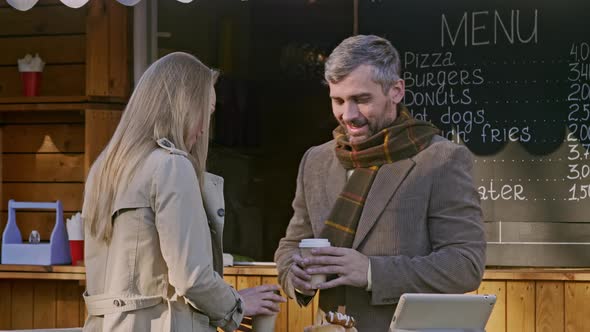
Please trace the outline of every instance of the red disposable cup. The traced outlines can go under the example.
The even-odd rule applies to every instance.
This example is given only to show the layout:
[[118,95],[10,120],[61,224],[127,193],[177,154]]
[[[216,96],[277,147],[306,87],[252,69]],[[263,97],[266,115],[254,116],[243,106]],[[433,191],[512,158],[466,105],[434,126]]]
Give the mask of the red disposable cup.
[[23,92],[24,96],[38,96],[40,88],[41,82],[42,72],[21,72],[21,77],[23,85]]
[[82,240],[71,240],[69,241],[71,254],[72,261],[72,265],[83,265],[84,255],[84,241]]

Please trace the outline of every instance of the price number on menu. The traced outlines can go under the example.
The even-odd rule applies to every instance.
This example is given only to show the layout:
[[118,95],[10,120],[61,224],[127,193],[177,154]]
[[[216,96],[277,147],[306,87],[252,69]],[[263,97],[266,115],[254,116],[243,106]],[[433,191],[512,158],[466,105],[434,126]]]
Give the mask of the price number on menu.
[[[586,41],[581,43],[573,43],[570,51],[570,55],[572,60],[569,64],[570,71],[569,73],[568,80],[572,82],[586,81],[590,81],[590,45]],[[576,87],[572,86],[575,92],[576,89],[582,90],[582,85],[578,84]]]
[[[569,153],[568,160],[572,161],[573,160],[588,160],[590,155],[589,148],[590,150],[590,144],[569,144],[568,146],[570,149]],[[579,150],[582,149],[582,151]]]
[[584,200],[590,197],[590,184],[586,184],[582,185],[578,184],[573,184],[569,191],[570,195],[569,200],[572,201],[577,201]]

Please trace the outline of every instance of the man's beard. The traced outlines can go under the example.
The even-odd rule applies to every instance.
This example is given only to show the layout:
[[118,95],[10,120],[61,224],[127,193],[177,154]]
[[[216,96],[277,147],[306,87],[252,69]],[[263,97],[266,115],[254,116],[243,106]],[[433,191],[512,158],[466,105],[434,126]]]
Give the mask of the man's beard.
[[354,127],[361,127],[368,123],[368,119],[359,117],[350,121],[346,121],[345,124],[349,124],[353,126]]
[[342,125],[346,132],[346,135],[349,141],[353,138],[357,138],[360,136],[352,136],[348,131],[348,126],[346,125],[351,125],[354,127],[361,127],[367,125],[368,129],[369,130],[365,133],[366,137],[363,137],[362,140],[365,140],[374,135],[376,132],[373,124],[372,124],[365,118],[359,117],[361,118],[352,119],[354,120],[344,122]]

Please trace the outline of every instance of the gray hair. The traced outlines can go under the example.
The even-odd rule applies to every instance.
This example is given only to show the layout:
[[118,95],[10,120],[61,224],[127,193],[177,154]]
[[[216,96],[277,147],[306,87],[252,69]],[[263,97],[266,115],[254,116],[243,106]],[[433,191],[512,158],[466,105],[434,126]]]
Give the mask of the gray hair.
[[354,70],[361,65],[369,65],[373,66],[373,81],[381,85],[385,94],[401,76],[401,65],[399,53],[388,40],[374,35],[357,35],[343,40],[331,53],[325,64],[325,70],[324,77],[327,82],[337,83],[342,80]]

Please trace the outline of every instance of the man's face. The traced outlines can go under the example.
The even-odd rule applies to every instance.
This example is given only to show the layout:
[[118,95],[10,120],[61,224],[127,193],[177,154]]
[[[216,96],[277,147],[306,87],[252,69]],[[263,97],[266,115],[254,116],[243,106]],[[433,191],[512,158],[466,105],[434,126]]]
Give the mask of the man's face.
[[404,80],[398,80],[385,95],[381,86],[372,80],[372,65],[361,65],[354,70],[340,82],[336,83],[329,82],[330,94],[334,116],[345,130],[350,143],[358,143],[372,136],[381,130],[389,126],[397,118],[396,106],[403,99],[404,91]]

